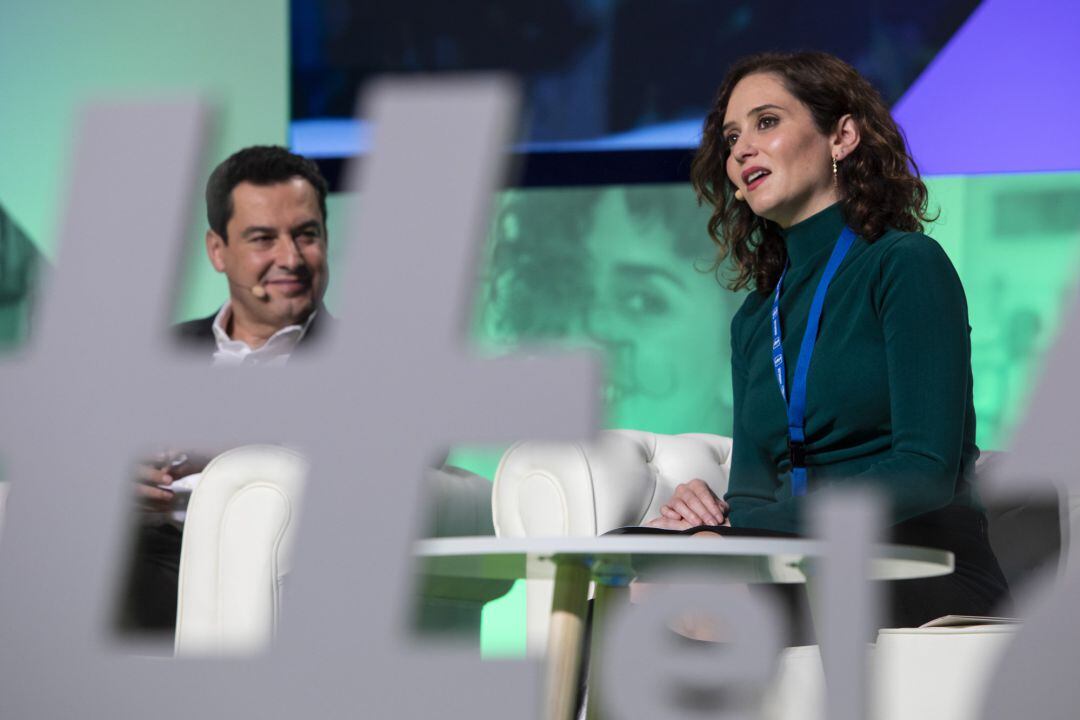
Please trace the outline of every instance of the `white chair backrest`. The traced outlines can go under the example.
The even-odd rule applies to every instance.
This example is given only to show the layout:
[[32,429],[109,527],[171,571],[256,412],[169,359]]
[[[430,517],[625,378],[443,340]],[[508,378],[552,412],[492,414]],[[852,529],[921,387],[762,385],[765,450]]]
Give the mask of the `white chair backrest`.
[[730,461],[731,439],[709,434],[664,435],[632,430],[604,431],[592,442],[562,443],[524,441],[512,446],[503,456],[496,472],[492,497],[492,508],[496,534],[505,537],[595,536],[618,527],[637,524],[659,513],[659,506],[669,498],[677,485],[694,478],[703,478],[718,495],[726,493]]
[[657,487],[651,502],[642,515],[643,520],[659,515],[660,506],[670,498],[676,486],[693,478],[700,478],[708,484],[715,494],[721,497],[727,492],[730,471],[732,442],[730,437],[701,433],[674,435],[665,435],[650,433],[633,433],[639,436],[640,440],[652,448],[651,463],[657,470]]
[[268,647],[280,616],[280,588],[283,577],[288,573],[307,464],[297,452],[274,446],[245,446],[221,454],[207,466],[191,498],[184,530],[179,577],[176,647],[177,656],[253,654]]

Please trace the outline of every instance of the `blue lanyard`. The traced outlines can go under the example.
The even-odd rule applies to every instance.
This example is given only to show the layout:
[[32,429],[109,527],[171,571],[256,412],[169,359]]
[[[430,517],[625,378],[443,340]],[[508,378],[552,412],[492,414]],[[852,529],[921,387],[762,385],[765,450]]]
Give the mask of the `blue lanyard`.
[[788,422],[788,446],[792,469],[792,493],[796,496],[805,495],[807,488],[807,472],[805,462],[805,418],[807,379],[810,361],[816,342],[826,291],[855,238],[855,232],[846,226],[838,238],[814,295],[796,365],[790,402],[786,388],[779,304],[782,286],[789,264],[787,262],[776,287],[771,317],[773,340],[772,349],[774,369],[787,410]]

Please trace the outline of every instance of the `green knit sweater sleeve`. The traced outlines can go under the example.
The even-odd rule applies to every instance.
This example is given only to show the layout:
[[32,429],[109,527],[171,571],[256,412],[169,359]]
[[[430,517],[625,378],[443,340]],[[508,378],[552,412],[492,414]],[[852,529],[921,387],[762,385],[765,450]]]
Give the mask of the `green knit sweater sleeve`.
[[[966,434],[974,429],[965,428],[971,384],[969,331],[966,301],[958,275],[940,245],[924,235],[892,233],[879,240],[877,277],[869,279],[869,308],[864,308],[867,320],[879,322],[884,344],[890,416],[891,445],[857,473],[832,479],[836,483],[850,482],[880,487],[891,502],[891,520],[895,523],[947,505],[954,499]],[[747,435],[739,417],[745,373],[733,347],[733,370],[735,410],[730,520],[735,527],[754,527],[801,532],[804,497],[776,499],[779,468],[750,443],[740,443],[740,435]],[[838,396],[831,402],[844,402]]]
[[964,442],[965,419],[971,383],[970,332],[966,299],[959,277],[941,246],[927,236],[911,234],[902,236],[883,252],[880,291],[877,303],[885,341],[892,421],[892,449],[884,458],[850,480],[882,484],[891,498],[893,519],[897,522],[948,505],[954,496]]

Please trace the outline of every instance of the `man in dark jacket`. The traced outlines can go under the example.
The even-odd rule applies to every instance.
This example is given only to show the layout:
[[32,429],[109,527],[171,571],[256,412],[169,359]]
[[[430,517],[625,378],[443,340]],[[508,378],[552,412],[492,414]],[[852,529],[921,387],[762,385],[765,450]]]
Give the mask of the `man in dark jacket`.
[[280,364],[307,334],[320,311],[327,284],[326,183],[315,164],[280,147],[258,146],[239,151],[216,168],[207,183],[206,198],[209,227],[206,233],[206,250],[213,267],[227,278],[230,298],[216,315],[177,326],[179,337],[214,349],[214,364]]
[[[204,353],[213,365],[283,365],[300,344],[309,345],[317,334],[317,325],[324,327],[331,321],[321,303],[328,283],[326,215],[327,184],[314,163],[277,146],[253,146],[233,154],[213,171],[206,186],[207,216],[206,248],[211,264],[228,279],[229,298],[214,315],[176,325],[176,335],[183,344]],[[200,472],[209,460],[209,453],[173,452],[139,465],[136,474],[136,489],[142,507],[149,511],[140,526],[119,625],[126,630],[171,630],[175,625],[176,597],[183,514],[174,511],[181,478]]]

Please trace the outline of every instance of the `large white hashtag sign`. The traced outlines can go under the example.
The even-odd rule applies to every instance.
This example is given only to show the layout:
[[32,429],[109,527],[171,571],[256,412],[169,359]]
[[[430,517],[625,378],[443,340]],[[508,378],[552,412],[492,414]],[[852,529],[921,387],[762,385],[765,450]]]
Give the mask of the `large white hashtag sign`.
[[[169,290],[175,283],[192,188],[198,186],[204,113],[197,104],[95,106],[81,120],[59,256],[29,352],[0,369],[1,457],[13,486],[0,559],[0,718],[235,717],[505,717],[510,708],[535,708],[538,667],[530,663],[490,663],[418,649],[405,642],[413,541],[421,512],[418,480],[431,448],[466,439],[501,442],[522,437],[581,437],[594,430],[594,365],[585,357],[482,361],[469,357],[463,340],[471,277],[508,136],[514,95],[504,83],[482,82],[385,84],[370,92],[366,115],[376,126],[376,151],[363,162],[364,211],[334,282],[343,283],[340,329],[324,351],[275,372],[222,372],[180,357],[166,344]],[[131,657],[109,646],[107,633],[131,499],[129,463],[146,445],[165,441],[185,448],[284,440],[305,448],[312,463],[286,620],[273,653],[248,660],[156,661]]]

